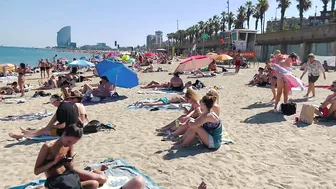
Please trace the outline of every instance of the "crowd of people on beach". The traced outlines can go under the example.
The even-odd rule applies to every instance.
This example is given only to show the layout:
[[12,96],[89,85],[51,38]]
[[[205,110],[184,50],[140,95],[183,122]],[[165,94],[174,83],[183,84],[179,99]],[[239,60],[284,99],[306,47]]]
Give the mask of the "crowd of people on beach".
[[[72,148],[81,138],[90,120],[87,115],[83,101],[87,97],[107,98],[115,94],[115,86],[111,84],[106,76],[102,76],[99,85],[83,84],[80,90],[74,90],[73,86],[84,81],[90,81],[90,77],[100,76],[93,70],[92,76],[80,76],[77,68],[71,68],[70,73],[66,73],[56,76],[50,74],[58,60],[56,55],[51,63],[47,60],[41,59],[39,66],[42,78],[50,78],[37,89],[46,90],[56,88],[60,88],[62,95],[50,95],[49,103],[57,108],[56,112],[46,126],[40,129],[32,130],[21,128],[20,133],[9,133],[10,137],[18,140],[41,136],[59,136],[60,138],[54,141],[48,141],[42,146],[36,161],[34,172],[37,176],[44,172],[47,178],[45,185],[48,188],[97,188],[105,183],[107,179],[103,172],[108,167],[102,166],[84,170],[74,167],[73,160],[76,154]],[[162,97],[153,102],[136,102],[135,106],[156,106],[185,103],[190,104],[190,108],[180,107],[184,113],[166,125],[155,130],[159,136],[163,136],[164,141],[169,140],[175,142],[170,151],[201,143],[210,149],[218,150],[222,144],[222,134],[224,127],[220,118],[221,114],[221,108],[219,104],[219,92],[215,89],[211,88],[200,98],[197,91],[206,87],[200,80],[186,82],[181,79],[178,72],[174,72],[172,78],[167,82],[153,81],[140,88],[145,89],[153,88],[168,89],[184,94],[167,97]],[[308,87],[307,93],[304,97],[308,98],[310,94],[315,97],[315,83],[321,74],[326,79],[325,70],[322,64],[316,59],[314,54],[308,54],[308,61],[304,67],[302,76],[298,78],[292,75],[292,64],[299,60],[295,52],[286,57],[276,50],[271,61],[263,68],[258,68],[258,72],[247,85],[264,87],[269,85],[273,96],[274,106],[274,111],[277,112],[281,97],[283,96],[283,104],[288,104],[288,97],[293,87]],[[336,119],[336,80],[329,86],[332,92],[320,106],[316,107],[316,115],[326,118]],[[21,63],[17,69],[18,81],[9,86],[2,87],[1,91],[9,94],[11,90],[24,96],[25,70],[25,64]],[[140,176],[136,176],[125,184],[121,189],[143,189],[146,181]],[[201,74],[205,71],[217,71],[216,61],[212,61],[206,70],[195,70],[195,74]],[[242,62],[242,57],[239,52],[233,61],[236,66],[235,73],[239,72]],[[308,85],[304,85],[301,80],[305,74],[308,74]],[[207,189],[206,183],[202,182],[198,189]],[[142,55],[136,55],[137,61],[142,63]],[[161,55],[164,60],[165,55]]]

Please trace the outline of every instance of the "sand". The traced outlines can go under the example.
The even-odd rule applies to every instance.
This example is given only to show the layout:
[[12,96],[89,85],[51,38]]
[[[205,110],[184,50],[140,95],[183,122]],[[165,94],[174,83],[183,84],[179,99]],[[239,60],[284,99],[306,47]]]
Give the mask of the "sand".
[[[83,167],[94,162],[101,161],[108,157],[122,158],[149,176],[163,188],[172,189],[186,189],[195,188],[203,180],[207,183],[210,189],[239,188],[249,189],[274,188],[298,189],[317,188],[336,188],[336,162],[335,158],[336,128],[317,123],[306,127],[297,127],[294,123],[294,116],[284,116],[270,112],[273,108],[266,103],[272,98],[270,89],[244,86],[255,73],[257,68],[253,69],[242,69],[238,75],[226,76],[220,75],[215,78],[200,79],[208,86],[223,86],[224,90],[220,90],[220,103],[222,110],[221,118],[227,131],[235,143],[228,145],[224,145],[217,151],[213,152],[200,147],[191,147],[177,151],[175,154],[169,154],[166,150],[172,146],[172,142],[161,141],[162,137],[156,135],[155,128],[163,126],[179,116],[183,112],[177,111],[168,111],[128,110],[126,106],[142,98],[166,96],[161,94],[151,95],[143,95],[137,94],[139,87],[131,89],[118,89],[118,94],[127,96],[126,99],[110,103],[86,106],[90,119],[98,119],[105,123],[112,123],[118,126],[116,131],[106,132],[101,132],[83,137],[75,147],[77,154],[75,162],[76,166]],[[45,118],[41,120],[1,122],[0,127],[1,131],[0,136],[1,159],[0,164],[2,175],[0,189],[25,183],[38,178],[44,178],[43,174],[36,176],[32,173],[37,155],[43,143],[26,142],[19,145],[8,137],[7,132],[19,132],[19,126],[36,128],[45,126],[51,118]],[[0,116],[14,115],[26,113],[34,113],[47,110],[55,111],[54,107],[42,103],[48,102],[48,97],[27,100],[24,104],[0,104]],[[331,92],[325,89],[317,89],[315,101],[307,101],[301,98],[305,92],[295,92],[289,97],[298,103],[298,115],[303,103],[318,104]],[[147,83],[152,80],[167,81],[171,77],[166,73],[139,73],[140,83]],[[336,78],[336,72],[327,73],[327,80],[320,79],[317,84],[326,85]],[[166,65],[163,67],[171,70],[175,69],[176,65]],[[204,95],[207,90],[201,90],[199,94]],[[295,71],[296,75],[301,76],[301,71]],[[37,74],[27,78],[38,78]],[[30,80],[26,82],[34,83],[38,80]],[[51,91],[60,93],[58,89]],[[186,81],[187,76],[181,76]],[[99,81],[95,79],[92,83]],[[31,91],[28,96],[32,95]]]

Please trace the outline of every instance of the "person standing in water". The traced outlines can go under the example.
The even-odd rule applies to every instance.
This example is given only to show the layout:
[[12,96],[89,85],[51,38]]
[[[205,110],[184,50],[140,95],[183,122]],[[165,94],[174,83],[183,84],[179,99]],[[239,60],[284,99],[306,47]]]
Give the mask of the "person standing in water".
[[319,61],[315,59],[315,55],[311,53],[311,54],[308,55],[308,61],[305,68],[303,73],[301,77],[300,76],[301,81],[303,77],[308,71],[308,80],[309,84],[308,85],[308,89],[307,94],[303,97],[308,97],[311,91],[313,95],[312,97],[315,97],[315,87],[314,83],[318,80],[321,72],[323,73],[324,79],[326,79],[325,71],[320,61]]
[[238,54],[234,57],[235,71],[235,73],[239,73],[240,68],[242,65],[243,58],[241,54],[241,52],[242,51],[238,50]]

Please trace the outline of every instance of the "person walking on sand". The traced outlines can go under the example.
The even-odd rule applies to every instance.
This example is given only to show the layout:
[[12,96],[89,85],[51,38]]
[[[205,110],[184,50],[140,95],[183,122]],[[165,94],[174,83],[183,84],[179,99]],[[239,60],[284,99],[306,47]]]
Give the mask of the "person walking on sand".
[[239,73],[240,68],[242,65],[243,58],[241,54],[241,52],[242,51],[238,50],[238,54],[234,57],[234,61],[233,61],[235,65],[235,72],[236,74]]
[[20,63],[20,65],[17,69],[17,72],[19,76],[18,77],[18,83],[21,94],[21,97],[23,97],[25,93],[24,85],[25,79],[24,77],[25,73],[25,65],[24,63]]
[[303,97],[309,97],[310,92],[312,92],[312,97],[315,97],[315,87],[314,83],[318,80],[321,72],[323,73],[323,76],[325,80],[326,78],[325,71],[320,61],[319,61],[315,59],[315,55],[311,53],[311,54],[308,55],[308,61],[306,64],[306,66],[302,75],[300,78],[302,81],[303,76],[308,72],[308,80],[309,84],[308,85],[308,89],[307,94]]

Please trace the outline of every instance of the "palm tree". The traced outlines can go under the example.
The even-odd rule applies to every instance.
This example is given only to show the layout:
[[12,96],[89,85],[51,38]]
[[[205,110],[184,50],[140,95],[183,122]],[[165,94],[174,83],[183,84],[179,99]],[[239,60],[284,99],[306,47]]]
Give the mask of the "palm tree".
[[329,3],[329,0],[322,0],[323,4],[324,4],[323,8],[323,12],[324,16],[326,16],[328,3]]
[[198,33],[199,35],[197,36],[201,37],[197,40],[203,39],[204,36],[203,35],[205,31],[205,23],[203,21],[199,21],[198,24],[199,28],[198,26]]
[[258,5],[260,13],[261,30],[261,33],[264,33],[264,26],[265,21],[264,19],[265,13],[268,9],[269,8],[269,4],[268,0],[258,0]]
[[298,11],[299,9],[300,21],[300,26],[302,29],[303,17],[303,13],[310,9],[312,5],[312,4],[311,0],[296,0],[300,3],[297,6]]
[[231,12],[230,12],[227,17],[228,25],[228,30],[231,30],[232,25],[235,19],[234,16],[235,15]]
[[244,27],[244,23],[246,19],[246,8],[242,6],[240,6],[237,11],[238,13],[236,23],[236,29],[243,29]]
[[222,31],[225,31],[226,26],[225,25],[227,21],[227,14],[224,10],[221,14],[221,21],[222,27]]
[[258,24],[260,19],[260,9],[257,5],[257,7],[255,7],[254,11],[253,16],[255,19],[255,30],[259,29],[258,28]]
[[336,0],[331,0],[331,10],[333,14],[335,10],[335,6]]
[[252,1],[247,1],[245,5],[247,10],[246,12],[247,26],[248,30],[250,28],[249,24],[251,15],[252,15],[253,11],[253,6]]
[[289,0],[276,0],[278,3],[278,8],[280,8],[281,16],[279,29],[282,30],[283,30],[283,26],[285,15],[286,10],[288,9],[291,4],[291,1]]
[[220,30],[220,17],[218,15],[214,15],[212,19],[213,23],[213,26],[214,34],[217,35],[219,30]]

